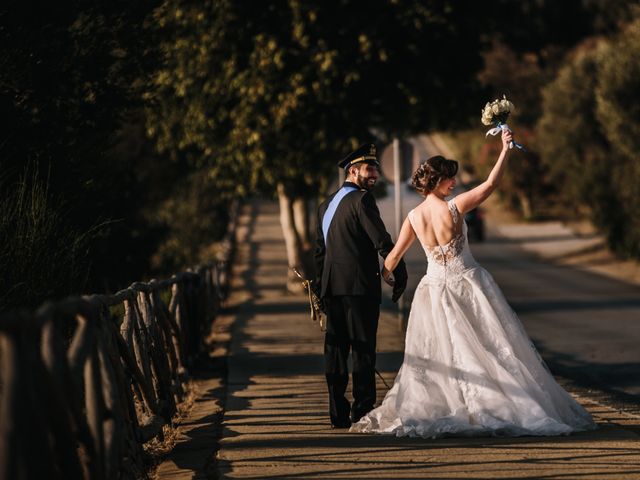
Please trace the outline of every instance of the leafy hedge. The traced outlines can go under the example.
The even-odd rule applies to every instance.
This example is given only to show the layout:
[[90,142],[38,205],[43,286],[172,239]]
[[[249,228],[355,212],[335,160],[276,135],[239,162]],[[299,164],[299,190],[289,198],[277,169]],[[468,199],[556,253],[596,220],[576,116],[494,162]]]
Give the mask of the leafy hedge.
[[595,225],[605,233],[612,249],[626,256],[640,258],[640,217],[636,214],[640,202],[640,108],[640,62],[640,17],[609,41],[600,41],[594,46],[585,45],[559,73],[556,79],[543,90],[543,114],[538,124],[538,135],[545,140],[539,146],[543,163],[548,167],[551,181],[556,187],[562,202],[576,212],[585,208]]

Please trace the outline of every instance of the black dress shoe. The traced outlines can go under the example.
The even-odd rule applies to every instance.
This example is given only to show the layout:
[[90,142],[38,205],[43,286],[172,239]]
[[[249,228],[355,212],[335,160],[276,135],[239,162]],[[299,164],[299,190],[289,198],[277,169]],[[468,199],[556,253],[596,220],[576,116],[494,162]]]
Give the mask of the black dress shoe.
[[348,420],[344,420],[340,421],[332,422],[331,427],[333,429],[346,429],[351,427],[351,422]]

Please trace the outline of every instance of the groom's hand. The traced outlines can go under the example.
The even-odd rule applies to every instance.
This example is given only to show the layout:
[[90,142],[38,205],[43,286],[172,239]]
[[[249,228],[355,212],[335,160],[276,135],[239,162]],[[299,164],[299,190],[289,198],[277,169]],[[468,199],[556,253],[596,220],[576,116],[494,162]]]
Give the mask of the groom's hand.
[[326,315],[327,307],[326,309],[325,301],[321,296],[321,294],[319,286],[319,282],[315,281],[312,281],[310,285],[311,290],[313,294],[317,300],[317,304],[320,309],[321,312]]
[[405,264],[402,259],[394,270],[393,274],[395,281],[394,288],[393,286],[392,300],[394,303],[397,302],[400,297],[403,293],[406,287],[408,277]]

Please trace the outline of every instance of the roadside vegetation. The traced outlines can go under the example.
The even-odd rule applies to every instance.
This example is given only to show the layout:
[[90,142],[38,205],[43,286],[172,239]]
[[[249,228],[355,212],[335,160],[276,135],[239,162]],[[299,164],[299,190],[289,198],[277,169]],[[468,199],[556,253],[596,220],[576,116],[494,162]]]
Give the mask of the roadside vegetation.
[[368,4],[365,17],[357,2],[305,2],[268,0],[258,9],[252,1],[211,0],[195,4],[186,0],[118,1],[97,5],[74,1],[51,5],[11,2],[0,7],[0,105],[2,116],[0,147],[0,310],[37,306],[45,300],[80,293],[114,291],[136,281],[164,275],[211,258],[226,226],[230,201],[255,194],[279,200],[290,266],[302,266],[312,244],[311,213],[335,172],[335,162],[350,149],[370,139],[383,145],[394,137],[432,130],[448,130],[462,160],[472,160],[479,173],[495,155],[478,119],[481,107],[489,100],[505,93],[519,109],[511,124],[529,151],[512,162],[505,201],[528,219],[565,212],[589,218],[606,233],[612,247],[626,255],[640,257],[640,221],[632,210],[639,200],[640,170],[637,160],[640,119],[638,100],[638,3],[600,0],[467,2],[377,1]]
[[[588,220],[607,237],[608,246],[622,257],[640,259],[640,221],[634,210],[640,202],[640,165],[637,160],[640,147],[640,87],[640,10],[636,1],[623,4],[610,4],[611,10],[593,15],[593,34],[562,46],[558,44],[539,45],[518,50],[501,43],[485,53],[485,66],[478,78],[497,95],[505,93],[512,99],[517,99],[516,113],[509,122],[520,142],[527,146],[529,152],[515,154],[505,179],[507,185],[501,192],[505,203],[525,219],[555,218],[565,220]],[[477,120],[472,128],[449,131],[445,136],[463,162],[480,174],[485,174],[497,152],[494,145],[484,139],[484,129]],[[608,2],[590,2],[591,8],[604,7]]]

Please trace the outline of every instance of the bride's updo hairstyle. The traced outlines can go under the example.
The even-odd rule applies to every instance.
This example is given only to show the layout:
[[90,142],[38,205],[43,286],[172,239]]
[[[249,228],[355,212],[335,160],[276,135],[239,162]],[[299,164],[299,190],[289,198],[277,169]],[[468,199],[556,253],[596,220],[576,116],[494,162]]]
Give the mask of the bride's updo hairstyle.
[[426,162],[422,163],[414,173],[412,177],[412,185],[421,195],[425,196],[436,188],[443,179],[448,178],[453,178],[456,174],[458,170],[458,161],[447,159],[440,155],[436,155],[426,160]]

